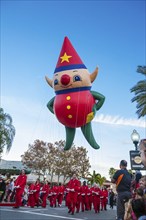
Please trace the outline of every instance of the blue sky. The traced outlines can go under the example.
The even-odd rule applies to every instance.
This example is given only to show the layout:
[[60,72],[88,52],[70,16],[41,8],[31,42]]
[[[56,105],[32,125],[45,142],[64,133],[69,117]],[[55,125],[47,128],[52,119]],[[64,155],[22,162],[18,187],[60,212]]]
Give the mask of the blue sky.
[[16,129],[16,135],[9,155],[3,154],[3,159],[14,160],[20,160],[20,155],[24,153],[28,148],[28,144],[38,139],[53,143],[57,140],[65,140],[65,129],[49,111],[46,106],[47,102],[55,95],[53,90],[47,84],[45,80],[45,75],[52,79],[53,75],[65,35],[68,36],[74,47],[90,72],[94,70],[97,65],[99,68],[99,74],[92,86],[92,90],[102,93],[106,98],[104,105],[97,113],[92,125],[94,134],[98,144],[102,147],[96,151],[89,146],[80,131],[80,129],[77,130],[74,142],[76,146],[86,146],[92,167],[92,169],[108,177],[108,171],[110,167],[118,168],[120,159],[127,159],[130,169],[129,150],[135,149],[130,137],[133,129],[137,130],[142,138],[146,137],[146,128],[145,118],[138,119],[136,113],[136,103],[130,103],[134,94],[130,93],[130,88],[134,86],[137,82],[144,79],[143,75],[136,72],[137,65],[146,65],[146,44],[145,1],[140,1],[1,1],[1,105],[5,112],[10,114],[13,119],[13,123]]

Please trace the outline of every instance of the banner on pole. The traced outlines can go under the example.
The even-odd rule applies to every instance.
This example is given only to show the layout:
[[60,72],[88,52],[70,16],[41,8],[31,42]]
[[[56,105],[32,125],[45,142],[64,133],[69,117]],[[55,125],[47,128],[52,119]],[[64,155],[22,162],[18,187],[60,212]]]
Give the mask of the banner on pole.
[[140,152],[135,150],[132,150],[128,153],[130,153],[130,157],[131,167],[132,170],[146,170],[146,166],[145,168],[144,166],[141,159]]

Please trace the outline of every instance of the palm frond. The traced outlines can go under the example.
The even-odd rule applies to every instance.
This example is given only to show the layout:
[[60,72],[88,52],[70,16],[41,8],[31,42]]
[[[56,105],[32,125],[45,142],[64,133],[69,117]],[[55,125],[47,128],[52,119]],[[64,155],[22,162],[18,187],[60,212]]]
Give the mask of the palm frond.
[[[136,109],[137,109],[136,113],[138,116],[138,118],[143,117],[146,115],[146,80],[142,80],[140,81],[134,86],[130,89],[130,92],[132,92],[136,95],[131,99],[131,102],[135,102],[137,103],[136,105]],[[137,72],[140,73],[144,74],[146,77],[146,66],[138,66],[137,68]]]

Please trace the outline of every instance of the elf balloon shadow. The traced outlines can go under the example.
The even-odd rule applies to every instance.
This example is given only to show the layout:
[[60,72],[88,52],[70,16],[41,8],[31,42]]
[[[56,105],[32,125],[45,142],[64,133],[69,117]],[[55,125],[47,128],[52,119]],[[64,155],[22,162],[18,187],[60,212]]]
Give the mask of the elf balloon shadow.
[[69,150],[71,147],[75,136],[75,132],[77,127],[81,127],[82,132],[84,136],[90,145],[95,149],[99,149],[99,145],[97,144],[95,139],[93,135],[91,123],[96,113],[96,111],[100,109],[104,102],[105,98],[102,94],[91,90],[91,86],[96,77],[98,73],[98,67],[91,75],[77,53],[71,43],[67,37],[65,37],[55,70],[54,75],[52,80],[47,77],[46,78],[47,83],[55,90],[56,96],[49,101],[47,105],[48,109],[54,114],[55,114],[60,123],[64,124],[66,131],[66,142],[64,150]]

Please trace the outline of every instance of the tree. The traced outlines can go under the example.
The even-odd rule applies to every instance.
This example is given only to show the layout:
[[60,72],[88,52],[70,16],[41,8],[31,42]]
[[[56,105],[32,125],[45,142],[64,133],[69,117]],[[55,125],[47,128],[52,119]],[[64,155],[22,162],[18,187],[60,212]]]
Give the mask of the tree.
[[13,141],[15,134],[15,129],[13,125],[12,124],[12,118],[9,114],[5,113],[4,112],[3,108],[0,108],[0,159],[3,152],[5,146],[6,148],[6,152],[8,153],[10,151]]
[[[138,118],[144,117],[146,114],[146,80],[143,80],[139,81],[136,85],[132,87],[130,91],[135,93],[135,97],[134,97],[130,100],[133,102],[137,102],[136,109],[137,107],[137,109],[136,113],[138,114]],[[146,78],[146,66],[138,66],[137,71],[138,73],[142,73]]]
[[72,177],[73,173],[77,173],[80,176],[85,176],[89,169],[91,167],[89,162],[89,158],[87,158],[87,152],[85,148],[81,147],[77,147],[73,146],[70,150],[66,151],[64,151],[65,141],[61,141],[53,143],[55,144],[50,143],[46,143],[42,141],[38,140],[36,140],[31,146],[29,143],[29,149],[22,156],[21,155],[23,164],[26,164],[33,171],[40,175],[44,175],[49,174],[51,177],[51,181],[52,183],[53,176],[56,175],[58,176],[58,183],[61,176],[63,176],[64,182],[68,179]]
[[94,184],[92,183],[97,183],[101,186],[102,186],[104,181],[106,180],[106,178],[101,176],[101,174],[97,173],[96,172],[94,169],[93,174],[88,174],[88,178],[87,176],[88,182],[92,185]]
[[[46,169],[50,167],[49,166],[47,162],[48,160],[48,147],[46,143],[42,141],[38,140],[35,140],[33,145],[29,144],[28,150],[23,154],[25,155],[21,155],[22,161],[22,163],[26,165],[27,167],[31,168],[32,171],[37,173],[39,175],[45,175]],[[51,161],[50,162],[51,164]]]
[[103,184],[106,180],[106,179],[103,175],[103,177],[99,174],[98,173],[96,180],[97,182],[95,183],[98,183],[101,187]]
[[89,162],[89,158],[87,158],[87,154],[88,152],[85,147],[80,146],[82,147],[77,147],[73,146],[72,149],[72,154],[74,159],[73,159],[71,168],[72,174],[75,172],[77,172],[78,176],[83,177],[84,177],[89,173],[89,169],[91,166]]
[[60,141],[55,143],[53,147],[54,151],[55,151],[52,164],[53,173],[58,176],[58,183],[61,176],[63,176],[64,182],[69,178],[71,178],[74,173],[75,173],[79,176],[86,176],[90,167],[89,158],[87,158],[87,150],[83,147],[76,147],[74,144],[71,149],[67,151],[64,151],[65,141],[61,141],[63,140]]
[[113,176],[116,171],[116,169],[112,167],[109,169],[109,175],[112,180],[112,178]]

